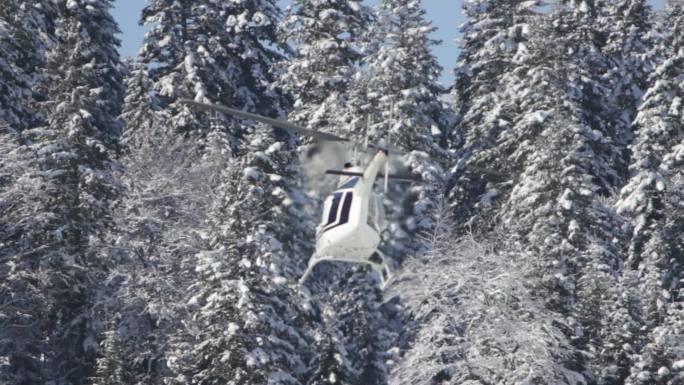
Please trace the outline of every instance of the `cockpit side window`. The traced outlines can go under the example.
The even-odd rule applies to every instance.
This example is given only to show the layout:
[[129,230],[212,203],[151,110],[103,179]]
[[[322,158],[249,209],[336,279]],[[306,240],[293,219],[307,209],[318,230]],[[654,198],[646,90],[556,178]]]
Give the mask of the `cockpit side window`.
[[337,188],[340,189],[347,189],[354,188],[358,182],[359,181],[359,177],[357,176],[355,176],[350,178]]
[[[353,191],[334,193],[331,208],[328,214],[328,220],[323,230],[326,231],[348,223],[350,218],[350,214],[353,198],[353,192]],[[340,204],[342,205],[338,216],[338,211]],[[343,195],[345,199],[342,199]]]
[[344,224],[348,222],[349,220],[353,193],[351,192],[347,192],[342,207],[340,218],[340,224]]
[[344,193],[334,193],[332,198],[332,202],[330,206],[330,209],[328,213],[328,217],[325,226],[328,226],[336,222],[339,207],[343,194]]

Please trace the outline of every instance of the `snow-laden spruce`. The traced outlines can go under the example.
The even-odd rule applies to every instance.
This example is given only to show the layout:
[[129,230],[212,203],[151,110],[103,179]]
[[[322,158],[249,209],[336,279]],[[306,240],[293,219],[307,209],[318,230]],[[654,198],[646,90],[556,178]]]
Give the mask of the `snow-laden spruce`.
[[14,297],[19,308],[11,310],[18,318],[12,320],[10,330],[17,332],[11,370],[1,374],[11,383],[37,382],[82,383],[92,375],[94,359],[98,351],[98,326],[93,314],[98,288],[94,283],[102,276],[106,261],[98,241],[112,224],[110,206],[120,190],[120,183],[113,177],[115,138],[121,130],[116,118],[120,111],[122,88],[116,24],[108,13],[110,1],[60,3],[57,10],[44,3],[18,2],[23,8],[17,14],[29,17],[43,15],[43,21],[27,19],[26,28],[39,26],[33,33],[48,33],[48,25],[54,24],[56,28],[43,60],[33,50],[40,48],[33,45],[26,46],[26,57],[37,61],[38,83],[34,85],[38,111],[22,132],[25,156],[23,174],[12,186],[14,192],[23,194],[2,216],[13,223],[17,244],[22,246],[9,256],[11,276],[4,283],[9,298]]
[[636,136],[632,149],[631,179],[622,190],[617,206],[619,211],[631,220],[632,237],[627,252],[628,267],[638,272],[642,292],[641,311],[643,323],[649,331],[648,337],[637,340],[633,345],[631,372],[625,383],[631,384],[669,384],[681,381],[684,377],[672,364],[682,359],[684,353],[678,348],[681,344],[680,336],[684,319],[679,291],[684,272],[681,259],[683,246],[681,235],[684,227],[684,209],[682,205],[682,172],[683,168],[681,148],[684,137],[684,107],[682,103],[684,96],[681,75],[684,70],[684,5],[672,1],[668,6],[663,30],[667,31],[656,49],[663,59],[649,77],[650,88],[646,92],[634,124]]
[[[654,39],[652,17],[652,11],[646,0],[610,0],[602,10],[604,16],[599,19],[600,29],[607,35],[607,39],[602,49],[609,63],[608,70],[604,76],[604,81],[609,90],[608,103],[614,107],[613,115],[606,121],[613,133],[615,141],[623,147],[629,144],[633,137],[632,124],[642,99],[643,94],[648,86],[648,73],[652,71],[654,63],[653,51],[651,47]],[[625,151],[623,155],[617,159],[619,163],[617,167],[621,179],[626,178],[629,164],[629,152]]]
[[171,375],[166,364],[166,354],[170,339],[178,333],[183,321],[185,288],[193,274],[187,256],[196,254],[203,246],[202,232],[206,231],[205,218],[211,200],[211,187],[208,182],[215,173],[216,164],[209,162],[197,164],[195,148],[174,132],[167,111],[160,109],[160,103],[153,92],[147,68],[139,63],[130,63],[126,86],[125,102],[121,118],[126,127],[120,140],[124,147],[121,161],[123,168],[117,175],[125,187],[125,193],[118,202],[113,216],[117,227],[107,235],[112,244],[109,274],[103,284],[106,291],[101,304],[104,315],[103,351],[98,360],[96,379],[104,383],[115,378],[122,383],[142,384],[159,382]]
[[539,1],[507,0],[473,0],[463,3],[463,13],[469,18],[461,27],[462,36],[460,43],[461,49],[455,71],[455,79],[451,94],[459,118],[457,136],[451,143],[452,150],[460,153],[459,162],[451,171],[449,188],[450,200],[456,210],[459,224],[464,225],[472,219],[489,213],[493,203],[501,198],[501,186],[495,186],[503,182],[494,174],[482,173],[488,170],[503,174],[509,171],[510,165],[499,154],[498,146],[501,142],[500,136],[509,131],[517,107],[505,92],[503,77],[513,71],[528,55],[528,41],[531,29],[538,19]]
[[435,214],[435,229],[429,236],[430,250],[426,255],[406,261],[401,274],[391,289],[393,294],[400,296],[410,318],[405,321],[405,327],[412,336],[410,345],[405,352],[395,347],[389,384],[448,383],[463,384],[500,383],[533,384],[537,383],[570,384],[586,383],[582,375],[565,367],[575,354],[568,338],[560,327],[562,315],[548,310],[536,293],[540,277],[526,252],[507,244],[510,235],[502,228],[482,239],[464,237],[454,243],[455,224],[443,202]]
[[0,108],[0,309],[0,382],[9,383],[42,382],[45,378],[41,360],[44,338],[43,329],[31,325],[44,325],[45,317],[35,309],[45,309],[46,300],[41,293],[44,283],[36,268],[48,246],[35,241],[43,229],[37,220],[42,210],[35,204],[45,196],[37,187],[36,158],[23,131],[37,124],[41,116],[34,111],[37,93],[31,92],[39,73],[44,66],[46,44],[55,36],[53,27],[56,8],[50,1],[17,1],[4,1],[0,12]]
[[286,11],[285,16],[279,27],[281,41],[291,45],[294,51],[292,57],[279,64],[279,77],[277,85],[285,93],[290,95],[294,101],[294,109],[289,115],[290,120],[306,128],[322,130],[348,137],[361,134],[348,132],[349,127],[340,118],[348,101],[348,92],[357,68],[364,56],[363,50],[372,17],[371,10],[359,1],[337,0],[328,1],[310,0],[296,0]]
[[[294,140],[290,135],[261,126],[252,127],[228,117],[192,110],[175,102],[180,97],[222,104],[276,117],[286,107],[285,99],[271,88],[273,63],[282,57],[275,50],[275,30],[280,13],[273,0],[247,3],[177,2],[170,5],[160,1],[150,3],[143,11],[144,20],[154,24],[141,49],[141,62],[156,64],[149,67],[149,83],[145,73],[135,72],[131,85],[142,89],[139,93],[133,89],[125,115],[129,123],[124,141],[132,148],[126,166],[136,174],[130,181],[136,193],[128,203],[127,217],[141,209],[150,217],[135,219],[141,228],[131,228],[131,242],[140,244],[151,263],[144,276],[131,282],[144,290],[142,299],[154,307],[148,314],[164,332],[152,331],[160,340],[137,351],[139,359],[153,369],[133,368],[138,379],[160,378],[179,383],[235,380],[239,383],[256,383],[276,379],[296,384],[305,364],[295,358],[308,344],[291,325],[298,317],[296,308],[283,314],[280,307],[293,308],[285,284],[297,273],[296,267],[283,263],[306,253],[296,252],[307,248],[289,241],[294,237],[305,239],[295,229],[306,229],[308,222],[298,210],[301,198],[297,190],[298,170]],[[147,286],[155,276],[165,277],[172,287]],[[155,178],[149,183],[134,182],[145,173]],[[167,164],[158,164],[150,153],[168,158]],[[171,296],[167,304],[156,299],[155,293]],[[149,201],[149,195],[162,194],[168,199]],[[143,238],[152,228],[160,232],[150,239]],[[280,217],[291,218],[291,224],[274,221]],[[265,341],[273,341],[272,347],[259,347]],[[166,316],[172,311],[179,315],[173,319]],[[236,303],[234,294],[245,300]],[[226,324],[233,334],[225,335]],[[260,318],[268,313],[274,318]],[[145,100],[151,92],[153,100]]]
[[[453,116],[440,99],[446,90],[437,82],[442,69],[430,49],[439,43],[428,36],[436,30],[425,17],[425,12],[420,1],[412,0],[386,0],[381,3],[378,10],[377,25],[370,38],[370,44],[375,50],[364,59],[365,68],[357,75],[351,94],[348,122],[353,126],[369,130],[368,135],[376,140],[381,139],[412,153],[405,165],[412,173],[421,175],[425,183],[419,186],[413,186],[406,193],[406,186],[398,186],[393,192],[393,200],[406,208],[406,212],[400,213],[401,209],[393,208],[395,214],[405,219],[404,227],[409,235],[430,228],[429,212],[434,208],[434,197],[440,195],[445,177],[441,165],[449,161],[449,155],[446,150],[447,142],[452,131]],[[411,241],[403,240],[410,247]],[[412,246],[419,247],[417,242]]]

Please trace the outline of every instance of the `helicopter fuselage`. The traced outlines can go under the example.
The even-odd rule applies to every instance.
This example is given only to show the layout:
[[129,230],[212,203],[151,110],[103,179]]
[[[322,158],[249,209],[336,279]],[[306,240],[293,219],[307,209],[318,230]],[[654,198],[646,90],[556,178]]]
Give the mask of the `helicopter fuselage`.
[[[354,144],[357,148],[378,150],[376,154],[362,173],[348,170],[343,171],[329,170],[325,173],[346,176],[335,192],[326,199],[322,221],[317,230],[316,239],[316,251],[309,261],[309,266],[299,281],[301,285],[318,262],[325,260],[370,264],[379,274],[384,287],[389,277],[389,271],[384,257],[378,248],[383,228],[384,214],[380,197],[371,191],[381,168],[387,165],[388,155],[404,155],[403,151],[389,148],[385,145],[363,144],[352,139],[302,127],[287,121],[280,120],[229,107],[181,98],[179,103],[206,111],[213,111],[251,121],[264,123],[291,133],[307,136],[318,140]],[[406,182],[420,181],[415,178],[388,174],[385,168],[385,191],[390,179]]]
[[383,282],[387,277],[387,273],[384,259],[378,249],[381,240],[384,218],[381,199],[379,195],[373,193],[373,186],[378,173],[387,161],[387,153],[379,150],[363,172],[362,176],[353,176],[343,179],[335,191],[325,199],[322,221],[317,228],[316,241],[316,250],[309,262],[309,267],[300,282],[304,281],[312,268],[318,263],[325,260],[369,264],[378,271]]

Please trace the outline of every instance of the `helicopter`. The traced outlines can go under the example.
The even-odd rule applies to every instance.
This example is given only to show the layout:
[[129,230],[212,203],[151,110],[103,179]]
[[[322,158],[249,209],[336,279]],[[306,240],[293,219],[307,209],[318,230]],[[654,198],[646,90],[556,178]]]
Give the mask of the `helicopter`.
[[[219,105],[199,102],[187,99],[179,99],[180,103],[200,109],[218,112],[249,120],[264,123],[292,133],[306,136],[323,141],[350,143],[354,146],[354,154],[357,159],[359,148],[374,152],[374,156],[364,168],[347,163],[343,170],[327,170],[325,174],[338,175],[340,179],[336,189],[325,199],[321,221],[316,228],[316,237],[315,252],[310,258],[306,269],[299,281],[299,287],[303,286],[317,264],[324,261],[343,262],[369,265],[378,274],[382,289],[390,281],[391,274],[386,257],[379,249],[385,225],[385,214],[381,195],[375,192],[373,188],[378,177],[384,178],[384,190],[387,191],[389,180],[413,183],[422,181],[412,176],[392,175],[388,173],[389,157],[393,155],[404,155],[406,153],[383,144],[369,144],[367,139],[363,144],[350,139],[327,133],[303,128],[289,122],[275,119]],[[384,169],[384,173],[379,172]]]

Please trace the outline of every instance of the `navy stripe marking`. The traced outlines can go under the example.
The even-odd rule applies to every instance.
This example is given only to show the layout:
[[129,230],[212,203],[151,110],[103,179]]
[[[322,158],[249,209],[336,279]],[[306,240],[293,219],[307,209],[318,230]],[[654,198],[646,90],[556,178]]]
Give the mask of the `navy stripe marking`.
[[[340,218],[339,222],[325,229],[324,232],[326,232],[332,229],[345,224],[348,223],[350,215],[350,211],[353,199],[353,193],[354,192],[350,191],[346,193],[342,207]],[[328,225],[330,225],[330,221],[329,223]],[[338,203],[339,205],[339,200]]]

